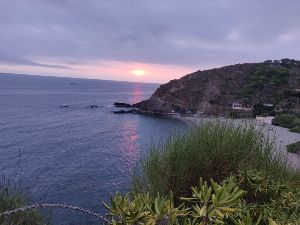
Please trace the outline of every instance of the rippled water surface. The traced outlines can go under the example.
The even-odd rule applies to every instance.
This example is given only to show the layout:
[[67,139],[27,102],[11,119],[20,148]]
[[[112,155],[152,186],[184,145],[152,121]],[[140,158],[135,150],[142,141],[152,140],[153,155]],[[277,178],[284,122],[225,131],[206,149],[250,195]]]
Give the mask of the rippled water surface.
[[[100,200],[108,200],[108,194],[117,191],[126,191],[130,184],[130,173],[134,165],[150,143],[161,141],[175,131],[185,129],[184,125],[177,121],[169,119],[139,115],[117,115],[110,113],[115,108],[111,105],[116,101],[121,101],[133,103],[149,97],[159,85],[155,84],[147,84],[79,79],[0,74],[0,164],[2,172],[9,176],[26,181],[36,202],[47,203],[66,203],[91,209],[102,212]],[[67,211],[55,210],[51,212],[54,224],[101,224],[90,217]],[[91,108],[90,105],[97,105],[97,108]]]

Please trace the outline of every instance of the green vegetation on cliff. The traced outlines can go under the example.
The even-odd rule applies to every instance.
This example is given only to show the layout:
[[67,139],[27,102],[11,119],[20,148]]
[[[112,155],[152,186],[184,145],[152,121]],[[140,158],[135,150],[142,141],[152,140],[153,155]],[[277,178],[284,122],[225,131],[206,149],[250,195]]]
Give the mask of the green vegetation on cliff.
[[261,64],[256,67],[256,71],[252,74],[248,78],[247,84],[245,84],[242,90],[243,94],[246,96],[250,96],[254,95],[256,91],[263,88],[274,89],[287,83],[288,82],[289,74],[289,69],[279,64],[280,65],[278,65]]

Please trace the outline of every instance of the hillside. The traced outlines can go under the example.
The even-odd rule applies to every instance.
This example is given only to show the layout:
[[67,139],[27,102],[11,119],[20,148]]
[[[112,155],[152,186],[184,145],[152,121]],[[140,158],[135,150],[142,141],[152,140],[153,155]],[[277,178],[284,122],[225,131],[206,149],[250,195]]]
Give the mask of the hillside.
[[232,65],[219,68],[202,71],[198,71],[187,75],[179,79],[173,80],[165,84],[161,85],[149,99],[136,104],[135,106],[144,111],[153,112],[161,112],[166,113],[170,112],[187,113],[198,113],[208,115],[226,116],[232,113],[232,103],[238,103],[244,106],[249,106],[254,109],[264,104],[273,105],[273,109],[280,110],[292,110],[299,111],[298,101],[300,96],[300,61],[289,59],[283,59],[281,60],[270,60],[260,63],[248,63]]

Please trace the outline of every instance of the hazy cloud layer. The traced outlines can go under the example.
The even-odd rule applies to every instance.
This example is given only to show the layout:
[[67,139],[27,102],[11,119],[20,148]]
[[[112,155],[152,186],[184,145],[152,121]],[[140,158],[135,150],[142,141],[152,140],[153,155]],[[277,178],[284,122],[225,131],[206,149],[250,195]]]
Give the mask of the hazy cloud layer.
[[[287,57],[300,59],[300,0],[151,0],[27,0],[0,0],[0,63],[20,64],[62,68],[70,68],[76,64],[86,64],[100,60],[105,60],[189,66],[200,68],[204,66],[225,64]],[[59,62],[65,66],[45,63],[40,61]]]

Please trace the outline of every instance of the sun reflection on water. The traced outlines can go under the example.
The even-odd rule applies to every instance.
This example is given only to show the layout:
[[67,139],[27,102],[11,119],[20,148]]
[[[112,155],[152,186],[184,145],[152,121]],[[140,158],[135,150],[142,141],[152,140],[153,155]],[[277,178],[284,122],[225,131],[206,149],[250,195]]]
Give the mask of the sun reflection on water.
[[143,100],[142,97],[142,90],[140,84],[137,83],[134,88],[133,92],[132,93],[132,97],[131,95],[130,101],[131,103],[135,103],[139,102]]
[[139,147],[138,142],[140,138],[140,135],[139,135],[137,130],[138,126],[138,120],[134,120],[126,119],[119,128],[121,132],[120,131],[121,135],[119,147],[122,160],[130,169],[138,159],[139,155]]

